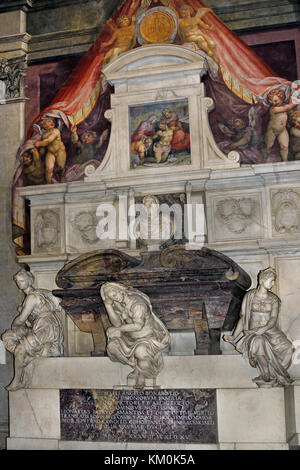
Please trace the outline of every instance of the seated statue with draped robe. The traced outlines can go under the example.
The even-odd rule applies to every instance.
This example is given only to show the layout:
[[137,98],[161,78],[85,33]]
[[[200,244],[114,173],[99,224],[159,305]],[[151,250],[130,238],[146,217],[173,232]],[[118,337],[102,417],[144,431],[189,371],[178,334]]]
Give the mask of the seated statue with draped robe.
[[169,349],[170,341],[170,337],[166,327],[153,313],[150,299],[143,293],[137,290],[118,283],[113,283],[107,282],[101,288],[101,296],[105,305],[112,326],[105,330],[108,338],[107,353],[112,361],[117,362],[131,366],[133,370],[126,378],[135,380],[134,388],[141,389],[145,387],[145,379],[155,379],[163,367],[163,361],[162,352]]
[[256,367],[259,371],[260,375],[252,380],[260,387],[289,386],[292,382],[287,370],[291,364],[293,353],[293,346],[286,336],[279,328],[277,324],[280,305],[280,300],[271,290],[277,277],[275,272],[271,267],[259,272],[259,283],[258,287],[247,292],[243,301],[240,318],[233,335],[224,335],[224,340],[233,344],[237,351],[247,357],[251,366]]

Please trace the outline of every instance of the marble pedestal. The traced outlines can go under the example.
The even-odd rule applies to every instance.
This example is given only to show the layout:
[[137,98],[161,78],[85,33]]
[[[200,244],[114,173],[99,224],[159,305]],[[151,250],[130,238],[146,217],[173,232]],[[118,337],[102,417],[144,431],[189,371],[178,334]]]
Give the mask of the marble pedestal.
[[[286,388],[258,389],[251,379],[255,376],[256,370],[251,368],[241,356],[197,356],[165,357],[165,367],[157,379],[157,383],[163,389],[216,389],[217,403],[218,444],[185,444],[129,443],[78,441],[61,441],[59,389],[111,389],[115,386],[125,384],[130,368],[116,363],[112,363],[109,358],[102,357],[86,358],[49,358],[35,360],[33,366],[33,381],[30,389],[25,389],[10,393],[10,433],[7,442],[7,449],[32,450],[67,450],[71,449],[136,450],[140,449],[151,450],[167,449],[184,450],[209,449],[213,450],[254,449],[270,449],[287,450],[291,447],[299,445],[300,427],[300,380],[296,380],[292,386]],[[292,366],[290,371],[293,378],[300,378],[300,366]]]

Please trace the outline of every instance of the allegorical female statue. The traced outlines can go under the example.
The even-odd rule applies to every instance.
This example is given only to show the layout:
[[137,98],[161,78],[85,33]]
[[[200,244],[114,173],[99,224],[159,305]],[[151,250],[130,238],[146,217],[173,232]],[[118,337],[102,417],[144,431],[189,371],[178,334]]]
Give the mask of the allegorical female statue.
[[106,332],[108,339],[107,351],[111,360],[117,362],[131,366],[134,370],[128,375],[128,379],[134,379],[135,383],[134,388],[144,388],[146,378],[156,378],[163,366],[163,359],[162,352],[169,349],[170,341],[170,337],[167,329],[163,323],[154,315],[149,297],[138,290],[128,287],[118,283],[105,283],[101,288],[101,294],[110,320],[113,326],[108,328]]
[[34,359],[38,357],[55,357],[63,355],[63,331],[61,323],[55,313],[61,310],[58,299],[49,291],[41,289],[36,289],[33,287],[34,277],[29,271],[21,270],[13,277],[19,289],[23,291],[26,297],[21,306],[18,307],[19,314],[14,320],[10,329],[5,332],[2,336],[3,342],[7,350],[14,354],[14,361],[15,375],[12,381],[5,389],[13,391],[24,388],[28,385],[28,379],[25,369],[28,364]]
[[293,346],[284,333],[278,328],[277,324],[280,307],[280,300],[271,290],[276,279],[276,273],[272,268],[268,268],[259,272],[258,281],[258,287],[247,292],[243,300],[239,322],[236,327],[233,336],[228,335],[224,335],[224,340],[230,342],[235,346],[236,350],[248,357],[250,365],[258,368],[260,375],[252,380],[260,387],[266,387],[283,386],[291,384],[292,380],[287,371],[291,363],[293,352]]

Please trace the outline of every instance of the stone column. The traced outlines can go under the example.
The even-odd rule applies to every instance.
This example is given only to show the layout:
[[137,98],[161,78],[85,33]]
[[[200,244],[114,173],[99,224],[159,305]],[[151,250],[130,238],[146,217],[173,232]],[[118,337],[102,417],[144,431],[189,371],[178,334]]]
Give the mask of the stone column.
[[[20,268],[18,264],[14,245],[12,241],[11,206],[11,189],[13,177],[16,167],[16,158],[19,147],[24,138],[24,119],[25,99],[23,89],[23,79],[26,72],[26,13],[21,9],[29,2],[13,2],[20,5],[18,10],[5,11],[5,4],[10,2],[2,2],[0,9],[0,22],[1,26],[0,39],[0,171],[0,261],[1,268],[0,273],[0,334],[10,326],[17,313],[17,306],[23,301],[14,283],[13,276]],[[0,437],[6,431],[8,420],[8,395],[4,388],[10,381],[13,375],[13,359],[11,354],[6,353],[5,358],[0,364]]]

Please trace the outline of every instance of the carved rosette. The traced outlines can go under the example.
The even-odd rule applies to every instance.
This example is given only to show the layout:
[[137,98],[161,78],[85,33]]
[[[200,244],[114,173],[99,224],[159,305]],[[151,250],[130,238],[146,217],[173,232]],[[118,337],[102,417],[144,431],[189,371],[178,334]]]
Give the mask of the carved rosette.
[[4,58],[0,59],[0,81],[4,82],[5,88],[5,99],[14,99],[23,98],[23,80],[26,75],[27,63],[27,59],[25,55],[17,58],[8,59]]

